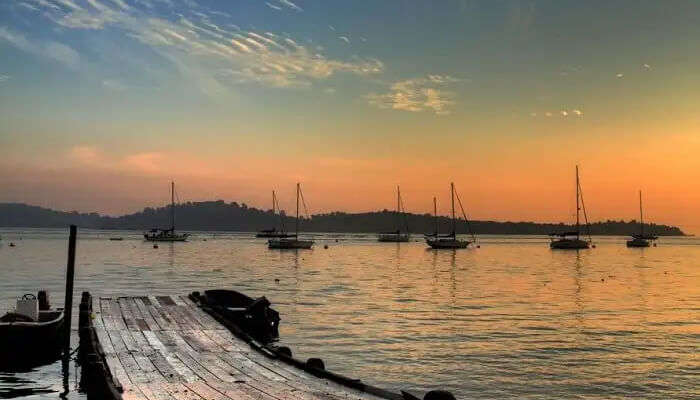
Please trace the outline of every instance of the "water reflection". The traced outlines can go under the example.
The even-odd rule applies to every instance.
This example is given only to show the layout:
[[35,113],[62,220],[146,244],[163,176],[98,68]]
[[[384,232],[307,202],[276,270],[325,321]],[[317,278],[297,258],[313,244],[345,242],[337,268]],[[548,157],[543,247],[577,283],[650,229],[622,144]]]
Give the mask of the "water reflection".
[[[486,237],[482,248],[456,251],[427,251],[424,243],[379,244],[372,235],[320,235],[316,239],[331,244],[311,251],[270,252],[264,241],[237,234],[218,233],[208,241],[194,240],[154,249],[137,235],[121,231],[122,243],[99,239],[99,234],[82,233],[79,245],[76,293],[89,289],[95,295],[179,294],[214,287],[240,289],[254,296],[266,295],[282,314],[281,338],[301,359],[320,355],[330,369],[393,389],[427,390],[439,387],[454,391],[461,398],[602,398],[606,399],[696,397],[697,339],[700,335],[697,312],[700,301],[699,240],[664,238],[663,246],[636,252],[624,247],[624,238],[596,238],[597,248],[582,252],[551,252],[544,237]],[[0,249],[0,303],[38,286],[62,294],[65,241],[62,233],[25,234],[21,247]],[[66,391],[60,363],[29,373],[12,376],[34,383],[3,383],[3,387],[21,390],[32,385],[40,390]],[[78,396],[73,389],[67,398]]]

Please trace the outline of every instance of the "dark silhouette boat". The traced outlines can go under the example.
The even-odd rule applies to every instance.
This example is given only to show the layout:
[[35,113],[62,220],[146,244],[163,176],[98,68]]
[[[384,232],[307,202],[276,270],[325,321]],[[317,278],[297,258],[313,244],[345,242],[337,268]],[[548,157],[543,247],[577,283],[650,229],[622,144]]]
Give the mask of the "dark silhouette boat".
[[640,248],[649,247],[653,243],[657,245],[653,242],[659,238],[654,235],[644,233],[643,211],[642,204],[642,195],[640,189],[639,194],[640,223],[640,234],[632,234],[632,239],[626,242],[627,247],[635,247]]
[[[397,228],[395,231],[383,232],[378,233],[378,242],[408,242],[410,239],[410,235],[407,224],[405,212],[401,198],[400,187],[397,186],[397,202],[396,215],[397,219],[396,224]],[[401,231],[401,222],[403,222],[404,232]]]
[[[580,184],[578,165],[576,167],[576,230],[560,233],[554,233],[550,234],[550,248],[567,250],[572,249],[587,249],[591,246],[592,242],[590,235],[586,211]],[[580,211],[583,206],[585,224],[587,231],[588,240],[581,239],[580,224]]]
[[64,313],[62,309],[51,309],[46,291],[39,291],[38,296],[31,294],[26,294],[17,300],[17,309],[0,317],[0,370],[11,369],[13,370],[41,365],[55,361],[60,357],[64,331]]
[[271,303],[267,298],[263,296],[256,299],[250,297],[242,293],[232,290],[216,289],[218,290],[206,290],[203,295],[199,300],[233,322],[244,331],[260,342],[265,343],[269,343],[275,341],[279,338],[279,326],[280,320],[279,313],[270,307]]
[[186,241],[189,235],[188,233],[177,233],[175,229],[175,204],[174,200],[175,192],[174,182],[171,182],[171,203],[170,207],[171,215],[171,225],[169,229],[163,229],[155,228],[143,234],[146,241],[161,242],[182,242]]
[[276,197],[275,191],[273,189],[272,194],[273,215],[276,215],[278,210],[280,217],[280,230],[275,227],[268,229],[261,230],[256,233],[256,238],[286,238],[294,236],[287,233],[285,229],[284,222],[284,216],[279,206],[278,201]]
[[425,235],[426,242],[432,249],[462,249],[467,248],[470,244],[475,242],[476,238],[471,230],[466,214],[458,195],[457,196],[462,212],[464,218],[473,241],[458,239],[456,234],[455,199],[455,192],[454,183],[451,183],[451,204],[452,208],[451,215],[451,222],[452,228],[450,233],[446,234],[439,234],[438,227],[438,220],[436,202],[436,198],[433,199],[434,204],[435,230],[434,234]]
[[[299,240],[299,226],[300,222],[299,213],[299,201],[301,196],[303,202],[303,194],[301,194],[300,184],[297,182],[296,191],[296,211],[295,234],[285,237],[269,239],[268,246],[271,249],[311,249],[314,243],[314,240]],[[304,208],[306,209],[305,201],[304,203]]]

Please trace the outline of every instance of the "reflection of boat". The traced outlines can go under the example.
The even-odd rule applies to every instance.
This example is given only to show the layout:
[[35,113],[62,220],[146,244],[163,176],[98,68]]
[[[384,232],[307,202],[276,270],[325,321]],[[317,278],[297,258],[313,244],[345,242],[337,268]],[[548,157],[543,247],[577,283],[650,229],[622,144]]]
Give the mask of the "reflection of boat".
[[649,247],[653,241],[659,238],[653,235],[644,233],[644,227],[642,205],[642,195],[640,189],[639,194],[640,220],[640,233],[632,235],[632,239],[626,242],[627,247]]
[[17,300],[17,309],[13,312],[9,312],[0,318],[0,368],[19,368],[40,365],[57,360],[61,353],[61,345],[63,336],[64,318],[63,309],[51,309],[46,291],[39,291],[38,297],[32,294],[26,294]]
[[[472,241],[457,239],[456,232],[456,221],[454,204],[455,194],[454,183],[451,183],[451,204],[452,208],[451,215],[451,220],[452,228],[450,234],[439,234],[438,227],[438,220],[436,203],[436,199],[434,197],[434,209],[436,226],[435,227],[435,233],[431,235],[426,235],[426,242],[431,248],[438,249],[460,249],[467,248],[469,244],[475,241],[475,238],[471,229],[469,229],[472,236]],[[463,216],[469,227],[467,218],[458,196],[458,200],[462,209]]]
[[[405,210],[404,210],[400,192],[400,189],[397,185],[397,202],[396,215],[397,219],[396,224],[397,229],[395,231],[387,232],[383,232],[379,233],[378,238],[378,242],[408,242],[410,239],[410,233],[408,232],[408,228],[406,220]],[[401,220],[402,220],[404,227],[405,232],[401,232],[400,225],[401,227]]]
[[578,167],[576,165],[576,230],[567,232],[550,234],[551,241],[549,246],[553,249],[588,249],[591,243],[590,233],[588,233],[589,240],[581,240],[580,225],[580,216],[581,206],[583,206],[584,215],[587,231],[588,229],[588,222],[582,192],[580,186]]
[[[296,191],[296,211],[295,234],[287,237],[275,238],[268,240],[268,247],[271,249],[311,249],[314,243],[312,240],[299,240],[298,236],[299,234],[299,225],[300,221],[299,214],[299,200],[301,195],[303,200],[303,194],[301,194],[300,184],[297,182]],[[305,201],[304,203],[304,208],[306,209]]]
[[175,228],[175,204],[174,199],[175,193],[174,182],[171,182],[171,227],[168,229],[153,229],[143,234],[146,241],[169,242],[181,242],[186,241],[189,235],[188,233],[176,233]]
[[257,232],[256,237],[261,238],[283,238],[290,237],[290,234],[286,233],[284,225],[284,215],[279,207],[275,192],[273,189],[272,194],[272,204],[273,206],[272,211],[274,216],[276,213],[276,208],[280,213],[280,230],[278,231],[276,227],[269,229],[261,230]]

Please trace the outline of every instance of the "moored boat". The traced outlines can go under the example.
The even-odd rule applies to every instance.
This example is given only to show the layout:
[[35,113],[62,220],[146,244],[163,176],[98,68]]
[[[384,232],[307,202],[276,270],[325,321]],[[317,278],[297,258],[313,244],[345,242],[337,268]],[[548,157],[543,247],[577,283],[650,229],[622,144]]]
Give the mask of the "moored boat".
[[256,235],[257,238],[288,238],[293,236],[287,233],[285,229],[284,222],[284,217],[278,203],[275,192],[273,189],[272,194],[272,203],[273,207],[272,209],[273,215],[276,215],[276,209],[280,214],[280,230],[275,227],[268,229],[264,229],[257,232]]
[[640,247],[638,248],[650,247],[652,243],[656,246],[655,241],[659,238],[654,235],[644,233],[643,211],[642,204],[642,195],[640,189],[639,194],[640,223],[640,234],[632,234],[632,239],[627,241],[626,244],[627,247]]
[[190,235],[187,233],[178,233],[175,229],[175,199],[174,201],[175,191],[174,182],[171,182],[171,203],[170,207],[171,215],[171,226],[167,229],[154,228],[149,231],[144,233],[144,238],[146,241],[161,242],[185,242]]
[[[405,212],[401,197],[400,187],[397,185],[397,200],[396,215],[397,219],[396,224],[397,228],[395,231],[381,232],[378,235],[378,242],[408,242],[410,239],[410,235],[407,224]],[[403,222],[404,232],[401,231],[401,222]]]
[[557,249],[567,250],[574,249],[587,249],[593,244],[590,236],[590,232],[587,233],[588,240],[581,239],[580,224],[580,212],[583,207],[586,230],[588,230],[588,222],[580,184],[578,165],[576,167],[576,221],[575,230],[567,232],[550,234],[550,249]]
[[[300,222],[299,211],[299,201],[301,196],[303,202],[303,195],[301,192],[300,184],[297,182],[296,191],[296,211],[295,234],[284,237],[270,239],[268,242],[268,248],[273,249],[311,249],[314,243],[314,240],[299,240],[299,226]],[[304,203],[304,208],[306,209],[305,201]]]
[[458,195],[457,196],[462,212],[464,218],[472,238],[472,241],[460,239],[457,238],[456,229],[455,204],[454,205],[455,193],[454,183],[451,183],[451,204],[452,208],[451,215],[451,222],[452,228],[450,233],[446,234],[439,234],[438,227],[438,220],[436,202],[436,198],[433,199],[434,207],[434,215],[436,224],[434,234],[425,235],[426,242],[432,249],[463,249],[468,247],[470,243],[474,243],[476,240],[475,236],[472,231]]
[[38,296],[27,294],[18,299],[16,310],[7,313],[0,318],[0,369],[28,367],[51,362],[60,357],[64,331],[64,314],[62,309],[51,309],[46,291],[39,291]]

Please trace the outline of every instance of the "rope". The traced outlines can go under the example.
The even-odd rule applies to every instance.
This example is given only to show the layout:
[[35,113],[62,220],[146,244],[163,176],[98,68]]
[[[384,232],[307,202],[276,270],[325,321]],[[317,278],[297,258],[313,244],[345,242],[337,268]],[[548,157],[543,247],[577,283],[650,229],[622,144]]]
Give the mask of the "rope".
[[590,232],[590,226],[587,217],[587,215],[582,189],[579,181],[579,192],[581,200],[582,207],[584,214],[584,219],[586,223],[586,232],[590,242],[592,243],[592,238]]
[[476,242],[476,238],[470,224],[469,220],[466,215],[465,211],[458,193],[457,192],[455,188],[455,194],[457,198],[463,216],[465,220],[470,234],[472,238],[473,242]]
[[304,209],[304,213],[305,213],[307,219],[311,219],[310,218],[307,207],[305,203],[305,201],[303,193],[301,189],[301,188],[299,189],[301,200],[302,198],[302,204]]

